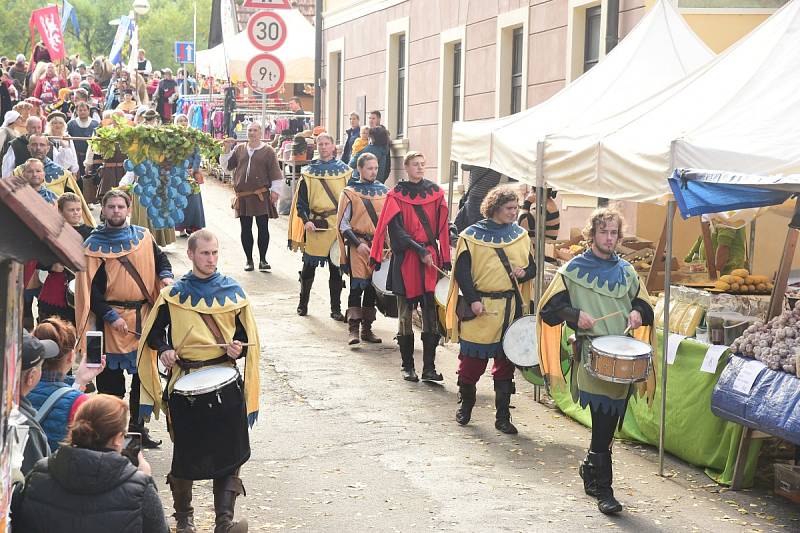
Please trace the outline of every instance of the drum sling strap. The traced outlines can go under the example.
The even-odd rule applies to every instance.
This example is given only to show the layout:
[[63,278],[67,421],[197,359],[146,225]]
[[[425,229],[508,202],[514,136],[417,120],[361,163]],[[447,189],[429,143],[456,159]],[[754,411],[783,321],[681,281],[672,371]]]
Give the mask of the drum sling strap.
[[[227,354],[227,353],[213,359],[202,361],[189,361],[178,358],[176,362],[184,371],[223,363],[231,360]],[[227,344],[217,324],[212,315],[203,313],[198,313],[201,318],[212,334],[217,344]]]
[[[515,277],[511,268],[510,262],[505,252],[502,248],[494,248],[494,249],[508,276],[511,283],[514,296],[515,308],[517,304],[522,310],[522,303],[519,291],[513,290],[517,282]],[[511,304],[512,299],[509,296],[506,300],[506,306],[503,325],[501,331],[505,332],[509,324],[512,315]]]
[[[429,244],[435,247],[437,240],[435,236],[429,219],[422,206],[418,204],[413,204],[412,206],[419,220],[422,225],[428,239]],[[420,278],[422,286],[422,293],[425,294],[425,278],[424,274],[425,270],[423,267]],[[438,219],[437,221],[437,229],[438,227]],[[435,264],[435,257],[434,262]]]

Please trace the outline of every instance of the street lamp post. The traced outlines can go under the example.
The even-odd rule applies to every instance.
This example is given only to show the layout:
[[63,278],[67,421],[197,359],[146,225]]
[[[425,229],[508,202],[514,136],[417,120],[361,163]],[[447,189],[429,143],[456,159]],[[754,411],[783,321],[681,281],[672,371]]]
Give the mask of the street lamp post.
[[[148,13],[150,9],[150,4],[148,0],[134,0],[132,6],[134,17],[133,15],[134,24],[136,24],[136,15],[142,16]],[[139,46],[141,49],[142,34],[137,27]],[[138,70],[138,63],[137,65],[137,72]],[[138,49],[137,52],[138,55]]]

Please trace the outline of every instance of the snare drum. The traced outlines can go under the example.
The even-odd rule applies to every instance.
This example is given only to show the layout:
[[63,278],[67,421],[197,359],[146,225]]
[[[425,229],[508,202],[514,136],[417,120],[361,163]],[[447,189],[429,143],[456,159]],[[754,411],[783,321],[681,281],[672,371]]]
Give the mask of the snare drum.
[[387,289],[387,283],[390,272],[390,258],[386,258],[381,262],[380,269],[373,272],[372,277],[372,284],[377,292],[383,295],[390,295],[393,293]]
[[331,261],[334,266],[339,267],[341,263],[341,252],[338,238],[333,241],[333,242],[329,251],[329,257]]
[[[443,278],[439,279],[435,287],[434,293],[434,297],[437,304],[442,307],[446,309],[448,299],[450,283],[450,278],[446,277],[441,277]],[[463,294],[459,288],[459,296],[463,296]]]
[[66,299],[68,306],[74,308],[75,306],[75,294],[76,280],[72,279],[67,286],[66,295]]
[[239,376],[238,370],[233,367],[212,367],[198,370],[183,376],[176,381],[172,393],[187,397],[199,397],[203,395],[216,392],[236,382]]
[[602,380],[617,383],[632,383],[644,381],[648,378],[652,354],[651,345],[627,336],[610,335],[595,338],[590,341],[588,356],[584,363],[586,371],[592,376]]

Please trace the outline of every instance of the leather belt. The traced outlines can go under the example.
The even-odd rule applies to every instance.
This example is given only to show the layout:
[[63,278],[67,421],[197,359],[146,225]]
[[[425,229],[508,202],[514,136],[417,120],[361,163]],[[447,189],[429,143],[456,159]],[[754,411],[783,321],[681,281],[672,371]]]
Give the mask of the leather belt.
[[144,304],[149,303],[145,300],[141,300],[139,301],[106,301],[107,305],[120,308],[127,309],[140,309]]
[[502,299],[513,298],[515,295],[515,291],[509,290],[507,291],[498,291],[492,292],[476,291],[480,296],[485,297],[492,299]]
[[233,360],[226,354],[210,360],[200,361],[188,361],[180,358],[176,360],[176,364],[184,371],[196,369],[219,364]]
[[106,168],[112,168],[123,167],[124,163],[103,163],[103,166]]
[[253,196],[258,196],[259,201],[264,201],[264,194],[270,189],[263,187],[252,191],[236,192],[231,207],[238,210],[241,197],[242,198]]

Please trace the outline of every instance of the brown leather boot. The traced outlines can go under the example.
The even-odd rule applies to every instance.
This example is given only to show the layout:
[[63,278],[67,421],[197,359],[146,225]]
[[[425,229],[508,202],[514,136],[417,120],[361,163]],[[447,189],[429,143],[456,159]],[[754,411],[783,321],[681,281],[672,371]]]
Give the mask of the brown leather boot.
[[349,307],[346,312],[346,316],[349,329],[349,338],[348,345],[356,345],[360,343],[359,332],[359,327],[362,321],[362,307]]
[[246,494],[242,481],[239,477],[232,475],[222,478],[217,478],[213,480],[213,486],[214,504],[216,516],[214,533],[246,533],[248,530],[247,520],[243,520],[236,522],[233,521],[235,508],[235,503],[237,496]]
[[175,510],[174,517],[176,520],[176,533],[196,533],[195,526],[193,520],[193,508],[191,504],[192,498],[192,488],[193,484],[192,480],[181,479],[168,474],[167,477],[167,483],[170,487],[173,499],[173,505]]
[[382,343],[382,340],[373,333],[371,327],[376,318],[376,309],[372,307],[370,308],[362,308],[361,335],[361,340],[370,343]]

